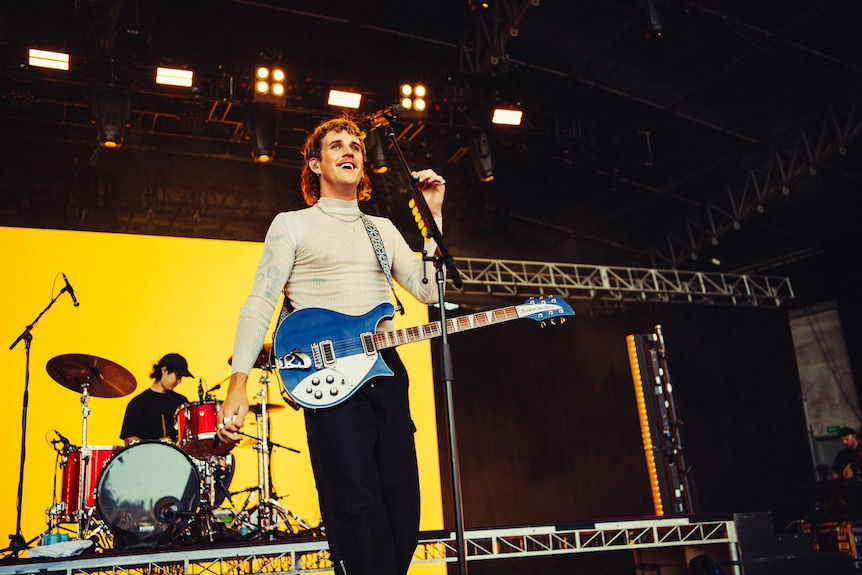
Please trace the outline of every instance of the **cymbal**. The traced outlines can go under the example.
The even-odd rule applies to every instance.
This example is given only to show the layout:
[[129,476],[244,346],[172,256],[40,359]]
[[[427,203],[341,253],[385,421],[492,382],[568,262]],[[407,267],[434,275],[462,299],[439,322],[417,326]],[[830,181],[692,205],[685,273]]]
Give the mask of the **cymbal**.
[[111,361],[94,356],[83,354],[65,354],[50,359],[46,365],[47,372],[51,378],[65,387],[74,391],[81,392],[87,387],[89,395],[97,397],[112,398],[121,397],[127,395],[135,390],[137,383],[133,375],[123,367]]
[[[250,404],[248,414],[260,415],[262,413],[261,404]],[[270,412],[279,410],[284,409],[285,405],[273,404],[266,404],[266,408],[267,412]]]
[[[272,344],[270,343],[265,343],[263,346],[254,363],[253,368],[264,368],[269,366],[270,362],[270,355]],[[232,356],[230,356],[228,360],[228,364],[232,366]]]

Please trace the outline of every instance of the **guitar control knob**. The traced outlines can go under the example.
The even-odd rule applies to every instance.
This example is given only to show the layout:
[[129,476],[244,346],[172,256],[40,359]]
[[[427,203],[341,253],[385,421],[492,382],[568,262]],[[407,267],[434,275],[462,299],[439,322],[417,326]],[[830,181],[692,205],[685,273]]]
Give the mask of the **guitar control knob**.
[[314,394],[315,399],[319,399],[318,400],[322,398],[323,394],[320,390],[316,390],[314,393]]
[[306,391],[307,394],[311,394],[313,392],[313,388],[310,386],[308,386],[305,391]]
[[318,377],[314,377],[311,381],[311,384],[315,386],[320,385],[321,382],[319,378]]
[[333,396],[337,396],[339,392],[337,387],[331,387],[329,390],[330,395]]
[[326,383],[330,384],[334,383],[335,379],[333,375],[330,374],[326,376]]

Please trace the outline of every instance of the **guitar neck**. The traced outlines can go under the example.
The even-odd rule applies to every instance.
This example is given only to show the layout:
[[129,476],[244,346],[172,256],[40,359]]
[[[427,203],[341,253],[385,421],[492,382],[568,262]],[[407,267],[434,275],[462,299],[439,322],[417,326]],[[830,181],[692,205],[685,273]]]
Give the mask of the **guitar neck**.
[[[514,320],[521,318],[516,305],[477,313],[446,320],[447,333],[455,333]],[[419,326],[377,333],[373,336],[376,349],[385,349],[408,343],[415,342],[442,336],[441,322],[437,321]]]

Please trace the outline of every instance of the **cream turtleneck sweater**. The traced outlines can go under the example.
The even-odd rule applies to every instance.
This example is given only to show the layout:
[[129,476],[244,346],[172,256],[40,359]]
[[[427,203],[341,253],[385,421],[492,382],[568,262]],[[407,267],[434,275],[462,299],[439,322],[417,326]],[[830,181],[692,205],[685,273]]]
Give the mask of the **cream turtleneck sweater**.
[[[391,290],[361,219],[358,202],[321,198],[316,206],[295,211],[279,213],[273,220],[267,233],[251,292],[241,310],[237,329],[232,362],[233,371],[249,374],[260,351],[278,300],[285,285],[294,309],[318,307],[350,315],[361,315],[383,302],[392,301]],[[422,261],[409,246],[390,220],[381,217],[369,216],[379,232],[385,247],[394,280],[421,302],[429,305],[438,301],[433,265]],[[424,249],[432,255],[436,249],[436,242],[427,239]],[[380,323],[380,330],[393,329],[390,321]],[[442,230],[442,219],[436,219],[437,226]]]

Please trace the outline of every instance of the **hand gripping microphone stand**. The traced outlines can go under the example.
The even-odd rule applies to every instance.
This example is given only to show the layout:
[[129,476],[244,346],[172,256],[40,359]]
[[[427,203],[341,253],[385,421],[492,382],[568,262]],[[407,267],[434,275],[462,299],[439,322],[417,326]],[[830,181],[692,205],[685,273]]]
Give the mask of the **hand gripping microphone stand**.
[[455,429],[453,396],[452,392],[453,374],[451,355],[448,339],[446,312],[444,304],[446,270],[455,287],[460,288],[462,284],[460,275],[445,245],[442,234],[438,228],[417,182],[412,176],[412,171],[398,143],[392,124],[400,106],[394,106],[370,116],[369,120],[373,128],[386,126],[387,135],[411,184],[412,199],[410,205],[414,213],[417,223],[425,236],[435,240],[437,247],[434,255],[423,254],[423,259],[434,263],[436,271],[435,276],[438,288],[441,336],[441,369],[445,387],[450,459],[452,478],[459,574],[463,575],[467,573],[466,554],[459,463]]
[[[26,326],[24,330],[9,347],[10,350],[14,349],[21,340],[25,342],[25,371],[22,416],[19,473],[16,506],[16,533],[9,535],[10,546],[1,552],[11,551],[13,557],[17,557],[20,552],[26,550],[35,538],[28,543],[23,536],[21,530],[21,524],[23,493],[24,467],[26,456],[26,440],[27,418],[29,399],[30,359],[31,342],[33,338],[32,330],[41,317],[50,309],[63,293],[69,291],[68,279],[66,285],[60,291],[38,315],[33,322]],[[76,306],[78,305],[70,291]]]

